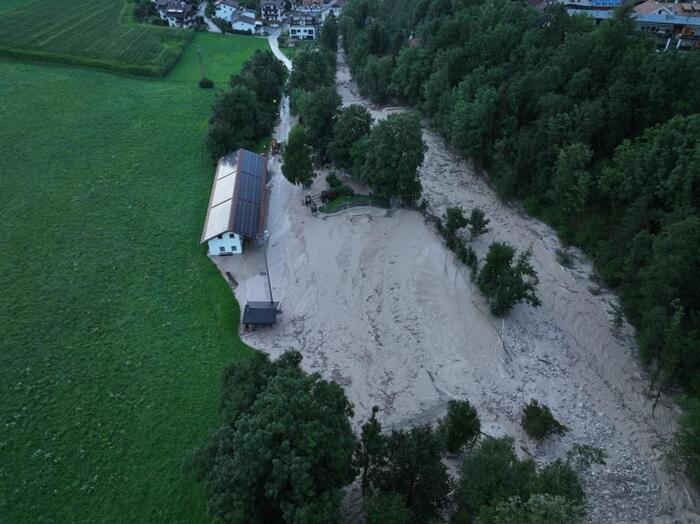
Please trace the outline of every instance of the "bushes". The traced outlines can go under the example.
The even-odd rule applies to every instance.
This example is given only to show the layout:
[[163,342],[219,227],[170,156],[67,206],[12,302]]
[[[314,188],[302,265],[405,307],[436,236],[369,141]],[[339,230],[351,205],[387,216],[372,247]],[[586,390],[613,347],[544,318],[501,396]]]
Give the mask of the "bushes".
[[210,79],[206,78],[202,78],[199,82],[199,87],[205,89],[210,89],[214,87],[214,82]]
[[522,419],[521,423],[523,428],[529,436],[538,439],[543,439],[552,435],[564,435],[568,430],[565,426],[561,424],[555,419],[550,410],[546,405],[540,405],[538,401],[533,399],[529,404],[524,407]]
[[495,242],[490,245],[484,265],[478,275],[477,284],[480,290],[488,299],[491,312],[497,316],[502,316],[508,313],[516,303],[523,301],[527,302],[534,306],[539,306],[540,302],[536,295],[535,290],[538,280],[537,276],[529,261],[531,255],[529,251],[523,252],[516,257],[516,250],[511,246],[505,243]]

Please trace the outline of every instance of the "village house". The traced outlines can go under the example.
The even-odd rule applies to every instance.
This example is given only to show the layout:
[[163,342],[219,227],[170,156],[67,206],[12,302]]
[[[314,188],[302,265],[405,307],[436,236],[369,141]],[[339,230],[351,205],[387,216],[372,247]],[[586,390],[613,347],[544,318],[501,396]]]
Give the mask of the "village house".
[[281,22],[284,20],[285,10],[285,0],[262,0],[260,4],[260,11],[261,17],[265,22],[272,23]]
[[[673,4],[656,2],[650,0],[635,7],[632,16],[636,30],[653,34],[659,48],[665,50],[672,47],[681,50],[700,49],[700,4],[680,3]],[[614,11],[597,9],[587,10],[569,9],[569,14],[578,14],[592,17],[599,22],[610,19],[614,17]]]
[[216,17],[226,21],[231,22],[235,14],[239,8],[239,4],[237,0],[216,0],[214,4],[215,12]]
[[317,15],[309,13],[295,12],[290,16],[289,35],[290,38],[300,40],[312,40],[317,39],[319,27],[319,20]]
[[267,173],[268,160],[266,156],[257,154],[247,150],[240,149],[221,158],[218,162],[201,241],[208,244],[208,253],[212,256],[243,254],[245,239],[262,241],[264,237],[268,204]]
[[197,15],[197,11],[195,7],[189,3],[184,1],[170,1],[156,0],[155,6],[159,13],[161,19],[166,20],[170,27],[189,27],[194,24]]
[[246,11],[242,12],[235,14],[231,21],[231,24],[234,31],[243,32],[253,34],[255,34],[257,29],[257,24],[256,20],[255,13],[251,11]]

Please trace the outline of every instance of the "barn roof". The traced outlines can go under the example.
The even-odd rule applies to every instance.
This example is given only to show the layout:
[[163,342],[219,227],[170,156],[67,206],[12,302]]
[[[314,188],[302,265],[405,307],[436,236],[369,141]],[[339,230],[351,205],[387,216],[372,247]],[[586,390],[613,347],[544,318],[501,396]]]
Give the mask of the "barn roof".
[[247,238],[261,239],[264,233],[267,210],[267,157],[241,149],[220,159],[218,163],[201,241],[203,243],[221,234],[232,232]]

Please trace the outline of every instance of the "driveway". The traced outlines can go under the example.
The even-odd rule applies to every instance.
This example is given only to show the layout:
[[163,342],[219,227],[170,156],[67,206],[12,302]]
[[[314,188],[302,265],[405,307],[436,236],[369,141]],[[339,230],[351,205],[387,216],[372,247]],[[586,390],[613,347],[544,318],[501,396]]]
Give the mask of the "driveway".
[[203,17],[203,18],[208,28],[208,32],[217,33],[222,33],[221,29],[206,15],[206,10],[208,5],[208,1],[204,0],[199,6],[197,15]]

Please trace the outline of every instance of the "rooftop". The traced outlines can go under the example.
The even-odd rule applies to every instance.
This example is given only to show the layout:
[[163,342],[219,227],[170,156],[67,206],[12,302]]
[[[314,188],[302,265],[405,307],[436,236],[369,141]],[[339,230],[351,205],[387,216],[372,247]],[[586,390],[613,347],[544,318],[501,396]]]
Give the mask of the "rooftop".
[[221,158],[218,163],[201,241],[205,242],[224,233],[231,232],[247,238],[262,239],[264,231],[267,209],[267,157],[243,149]]

